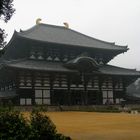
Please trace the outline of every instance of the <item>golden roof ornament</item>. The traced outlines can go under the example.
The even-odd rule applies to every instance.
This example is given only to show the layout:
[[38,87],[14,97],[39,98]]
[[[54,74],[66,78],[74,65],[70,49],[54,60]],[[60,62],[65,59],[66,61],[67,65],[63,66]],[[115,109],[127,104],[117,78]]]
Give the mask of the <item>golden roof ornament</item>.
[[36,21],[36,25],[40,24],[40,23],[42,19],[41,18],[37,18]]
[[65,28],[69,28],[69,24],[66,22],[62,23],[65,25]]

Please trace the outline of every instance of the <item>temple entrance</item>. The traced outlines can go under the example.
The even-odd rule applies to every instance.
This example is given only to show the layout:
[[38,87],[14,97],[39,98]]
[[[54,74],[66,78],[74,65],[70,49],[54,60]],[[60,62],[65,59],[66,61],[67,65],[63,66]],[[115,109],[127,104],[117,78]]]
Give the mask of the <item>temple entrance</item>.
[[90,91],[89,89],[88,94],[88,105],[93,105],[98,104],[99,100],[98,102],[98,91],[94,90],[92,90]]
[[52,104],[55,105],[68,105],[68,91],[67,90],[59,89],[54,89],[53,91]]
[[59,89],[55,89],[53,90],[52,105],[84,105],[85,103],[85,98],[87,98],[87,104],[90,105],[94,105],[99,104],[99,102],[100,100],[98,91],[92,90],[87,91],[87,95],[84,90],[71,90],[70,93],[70,98],[67,90]]
[[33,105],[34,103],[33,98],[34,100],[34,90],[25,88],[21,89],[20,88],[17,92],[17,93],[19,96],[19,104],[22,105]]
[[71,93],[71,104],[74,105],[82,105],[83,104],[82,97],[83,93],[84,95],[84,91],[80,90],[72,90]]

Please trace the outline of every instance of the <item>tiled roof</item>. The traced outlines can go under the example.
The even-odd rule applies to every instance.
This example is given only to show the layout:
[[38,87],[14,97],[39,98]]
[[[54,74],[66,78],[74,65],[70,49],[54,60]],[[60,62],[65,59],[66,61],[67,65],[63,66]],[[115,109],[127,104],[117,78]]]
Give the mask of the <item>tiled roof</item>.
[[25,31],[18,32],[18,33],[16,32],[18,36],[29,39],[46,42],[53,43],[68,45],[80,47],[87,47],[99,49],[116,50],[118,50],[124,52],[128,50],[127,46],[123,46],[115,45],[115,43],[108,42],[104,41],[94,38],[88,36],[73,30],[68,28],[62,27],[64,26],[59,26],[44,24],[39,24],[37,25],[36,25],[30,29]]
[[54,72],[54,71],[58,72],[56,71],[61,72],[75,72],[74,70],[70,70],[64,67],[62,63],[54,62],[39,61],[31,60],[20,60],[22,61],[17,61],[9,62],[5,63],[6,66],[15,68],[24,69],[34,70],[45,71],[50,71]]
[[[49,62],[43,61],[27,60],[22,60],[20,61],[6,62],[5,63],[4,65],[9,67],[21,69],[35,70],[42,71],[63,72],[78,72],[77,70],[73,70],[69,69],[66,67],[65,67],[63,63],[57,62]],[[128,69],[114,66],[110,65],[101,65],[103,66],[99,66],[99,68],[97,72],[98,74],[113,75],[136,76],[140,77],[140,72],[137,71],[133,69]]]
[[115,75],[126,75],[130,76],[128,75],[133,76],[139,76],[140,78],[140,72],[139,72],[134,69],[129,69],[115,66],[109,65],[104,65],[100,67],[99,70],[102,74]]

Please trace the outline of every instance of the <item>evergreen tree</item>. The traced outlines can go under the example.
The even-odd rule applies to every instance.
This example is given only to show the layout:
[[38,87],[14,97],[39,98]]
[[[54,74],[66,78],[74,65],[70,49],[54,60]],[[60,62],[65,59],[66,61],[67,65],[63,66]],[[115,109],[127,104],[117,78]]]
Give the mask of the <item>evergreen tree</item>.
[[[13,14],[15,10],[13,7],[13,0],[0,0],[0,19],[4,21],[6,23],[9,21]],[[3,40],[6,38],[7,34],[6,35],[5,30],[0,28],[0,48],[3,48],[5,46],[6,42]]]

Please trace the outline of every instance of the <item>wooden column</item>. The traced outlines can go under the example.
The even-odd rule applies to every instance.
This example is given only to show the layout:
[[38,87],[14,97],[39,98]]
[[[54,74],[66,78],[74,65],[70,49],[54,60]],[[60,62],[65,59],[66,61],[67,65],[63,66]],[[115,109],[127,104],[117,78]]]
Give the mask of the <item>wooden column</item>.
[[[16,68],[14,72],[13,70],[13,73],[12,78],[13,76],[12,81],[12,89],[15,90],[16,90],[16,94],[19,94],[19,89],[18,91],[19,87],[19,83],[18,80],[19,82],[18,77],[19,73],[17,69]],[[20,101],[19,98],[20,100],[19,96],[18,96],[14,98],[14,104],[16,105],[20,105]]]
[[98,97],[98,104],[103,104],[103,100],[102,89],[103,77],[99,76],[98,77],[99,89],[99,95],[101,96],[97,96],[101,98],[100,100]]
[[86,75],[87,74],[83,73],[83,78],[84,82],[83,80],[84,86],[84,97],[83,95],[84,99],[84,105],[88,105],[88,97],[87,84],[87,80]]
[[49,80],[50,78],[50,93],[51,105],[56,105],[54,102],[54,94],[53,85],[54,77],[51,73],[49,76],[50,76]]
[[19,89],[19,74],[18,70],[15,74],[15,86],[16,90]]
[[19,86],[19,72],[18,69],[15,73],[15,86],[16,94],[18,94],[19,96],[18,96],[15,104],[18,105],[20,105],[20,100]]
[[126,95],[126,85],[125,80],[126,79],[122,78],[123,90],[123,99]]
[[113,84],[112,82],[113,92],[113,96],[114,104],[116,104],[116,99],[115,88],[116,84],[115,77],[112,77],[112,80]]
[[32,103],[34,106],[35,102],[35,73],[33,71],[31,74],[31,80],[32,84],[31,82],[32,88],[32,89],[34,92],[34,94],[32,99]]
[[71,83],[70,76],[67,76],[67,84],[68,96],[68,105],[72,105],[71,100],[71,92],[70,87]]

